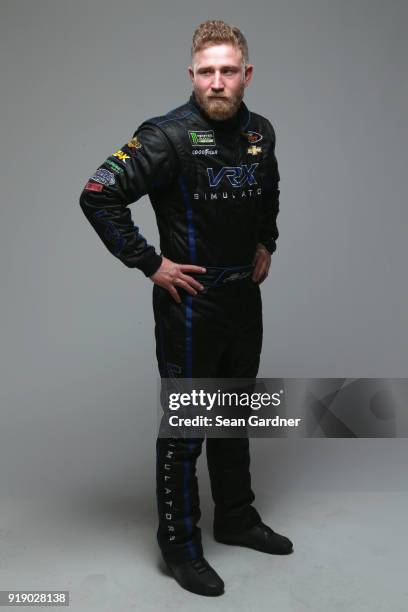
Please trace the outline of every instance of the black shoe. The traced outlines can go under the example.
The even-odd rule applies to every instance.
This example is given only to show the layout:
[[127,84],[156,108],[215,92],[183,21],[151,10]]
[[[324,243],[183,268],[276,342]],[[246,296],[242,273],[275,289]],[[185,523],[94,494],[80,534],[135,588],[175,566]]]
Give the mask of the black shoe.
[[208,596],[216,596],[224,594],[224,582],[220,577],[204,558],[204,557],[180,563],[176,563],[165,560],[166,564],[176,580],[181,587],[193,593]]
[[235,534],[228,534],[214,533],[215,540],[221,543],[242,546],[271,554],[290,554],[293,550],[293,544],[288,538],[275,532],[268,526],[261,522],[248,530]]

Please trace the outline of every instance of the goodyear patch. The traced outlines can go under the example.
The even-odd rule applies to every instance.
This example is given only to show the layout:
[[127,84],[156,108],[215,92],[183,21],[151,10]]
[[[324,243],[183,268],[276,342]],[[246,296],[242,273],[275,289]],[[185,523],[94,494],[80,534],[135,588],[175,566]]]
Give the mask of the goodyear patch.
[[115,180],[115,175],[110,171],[104,168],[99,168],[91,178],[91,180],[108,186],[110,185],[114,185],[116,181]]
[[134,136],[127,144],[128,147],[130,148],[134,148],[139,149],[142,147],[142,143],[139,141],[137,136]]
[[113,161],[109,159],[108,159],[104,162],[106,166],[107,165],[111,168],[113,172],[120,174],[124,172],[124,169],[117,164]]
[[118,159],[122,161],[126,164],[126,160],[131,158],[130,157],[130,156],[124,153],[122,150],[119,150],[112,154],[113,157],[117,157]]
[[98,192],[102,191],[103,187],[103,185],[98,183],[93,183],[95,182],[88,181],[85,187],[85,190],[97,191]]
[[214,130],[190,130],[188,131],[191,143],[195,146],[215,146],[215,141]]
[[242,132],[242,135],[247,138],[248,142],[251,144],[258,142],[263,139],[263,136],[255,131],[250,130],[247,132]]
[[218,149],[202,148],[204,149],[193,149],[192,151],[192,155],[218,155]]

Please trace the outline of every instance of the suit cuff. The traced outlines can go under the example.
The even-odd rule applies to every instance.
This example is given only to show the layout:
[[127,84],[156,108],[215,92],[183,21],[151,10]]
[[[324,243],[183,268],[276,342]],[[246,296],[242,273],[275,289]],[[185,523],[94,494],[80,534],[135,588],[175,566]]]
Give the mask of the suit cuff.
[[276,249],[276,244],[275,240],[271,239],[267,240],[261,240],[259,241],[268,251],[271,255]]
[[144,273],[146,277],[150,277],[160,268],[163,258],[154,251],[153,251],[143,259],[143,261],[137,267]]

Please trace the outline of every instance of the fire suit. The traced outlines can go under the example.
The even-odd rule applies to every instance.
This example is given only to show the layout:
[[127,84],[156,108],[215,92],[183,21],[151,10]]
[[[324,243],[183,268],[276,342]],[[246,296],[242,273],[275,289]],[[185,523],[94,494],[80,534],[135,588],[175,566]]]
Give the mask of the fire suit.
[[[80,196],[81,208],[109,251],[130,268],[139,268],[148,278],[157,271],[164,256],[175,262],[195,264],[206,268],[206,275],[194,275],[206,289],[194,297],[179,287],[182,304],[175,302],[168,291],[157,285],[152,286],[157,360],[161,377],[204,378],[251,378],[257,375],[262,344],[262,309],[259,285],[251,280],[256,245],[260,242],[273,254],[278,236],[276,220],[279,210],[279,174],[275,151],[275,132],[269,120],[249,110],[243,101],[234,117],[224,120],[213,120],[202,110],[193,92],[187,102],[163,115],[146,120],[141,124],[128,142],[106,159],[88,181]],[[157,437],[156,446],[157,468],[158,543],[166,559],[178,562],[202,556],[196,461],[201,451],[203,438],[178,439]],[[251,489],[249,443],[247,438],[206,438],[206,448],[212,495],[215,503],[214,530],[223,533],[248,528],[262,520],[253,505],[254,495]],[[161,254],[157,253],[135,226],[128,206],[147,193],[149,197],[158,223]]]

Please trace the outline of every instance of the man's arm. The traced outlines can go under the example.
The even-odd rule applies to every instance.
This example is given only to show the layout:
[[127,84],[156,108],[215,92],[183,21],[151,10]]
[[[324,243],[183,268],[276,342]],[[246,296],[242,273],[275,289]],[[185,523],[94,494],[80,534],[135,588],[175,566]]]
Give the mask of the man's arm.
[[267,128],[270,144],[265,163],[267,164],[266,173],[266,177],[263,187],[262,212],[260,233],[259,234],[257,247],[253,262],[255,267],[251,278],[256,282],[260,284],[265,280],[268,275],[271,262],[271,255],[276,249],[276,241],[279,235],[276,223],[276,219],[279,211],[279,196],[280,192],[278,187],[280,178],[275,152],[275,147],[276,139],[274,130],[270,122],[267,120]]
[[160,183],[170,183],[177,172],[177,159],[171,144],[162,131],[154,126],[145,125],[138,130],[133,138],[120,149],[112,154],[96,171],[87,183],[80,196],[80,205],[86,217],[110,252],[122,261],[127,267],[140,269],[148,278],[158,270],[162,262],[162,258],[140,233],[138,227],[134,225],[128,205],[136,201]]
[[267,165],[267,178],[264,184],[262,208],[262,224],[259,238],[259,242],[264,245],[271,255],[276,249],[276,242],[280,233],[277,228],[276,219],[279,212],[279,197],[280,193],[279,186],[280,177],[279,173],[277,160],[275,154],[275,149],[276,139],[275,132],[269,121],[268,123],[270,138],[270,147],[266,161]]

